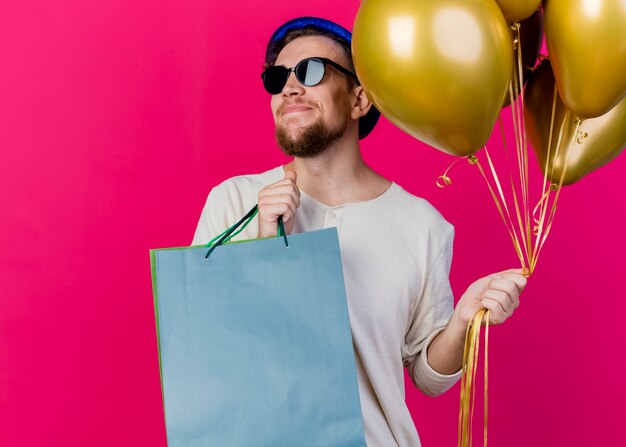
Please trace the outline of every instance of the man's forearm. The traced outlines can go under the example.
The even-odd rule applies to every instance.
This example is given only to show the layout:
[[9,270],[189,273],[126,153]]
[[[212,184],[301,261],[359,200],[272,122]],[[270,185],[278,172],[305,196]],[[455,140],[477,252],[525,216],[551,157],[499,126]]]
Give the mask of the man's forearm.
[[466,327],[456,319],[454,315],[446,328],[435,337],[428,347],[427,356],[428,364],[437,372],[444,375],[450,375],[459,371],[462,366]]
[[510,269],[481,278],[470,285],[457,304],[447,327],[435,337],[428,347],[427,358],[430,367],[441,374],[448,375],[458,372],[462,366],[465,337],[467,325],[480,309],[488,309],[490,324],[500,324],[510,317],[519,305],[519,296],[526,286],[527,280],[522,269]]

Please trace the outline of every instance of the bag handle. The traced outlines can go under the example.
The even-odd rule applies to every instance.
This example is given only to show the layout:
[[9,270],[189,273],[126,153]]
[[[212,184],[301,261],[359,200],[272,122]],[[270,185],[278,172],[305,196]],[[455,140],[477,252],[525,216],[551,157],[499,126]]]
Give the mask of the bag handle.
[[[254,218],[258,213],[258,203],[241,219],[237,223],[230,227],[207,243],[206,246],[210,248],[204,258],[207,259],[216,247],[229,242],[232,238],[240,233]],[[285,244],[288,247],[288,242],[282,218],[282,215],[278,219],[278,237],[283,236]],[[237,229],[241,224],[242,226],[237,231]]]

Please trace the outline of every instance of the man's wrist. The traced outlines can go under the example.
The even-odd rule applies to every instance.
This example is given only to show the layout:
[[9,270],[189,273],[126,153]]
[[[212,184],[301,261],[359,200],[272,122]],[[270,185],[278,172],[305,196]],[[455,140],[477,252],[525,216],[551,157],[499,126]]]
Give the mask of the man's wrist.
[[467,325],[462,322],[456,311],[455,311],[452,316],[447,326],[446,330],[453,338],[458,339],[465,339],[467,329]]

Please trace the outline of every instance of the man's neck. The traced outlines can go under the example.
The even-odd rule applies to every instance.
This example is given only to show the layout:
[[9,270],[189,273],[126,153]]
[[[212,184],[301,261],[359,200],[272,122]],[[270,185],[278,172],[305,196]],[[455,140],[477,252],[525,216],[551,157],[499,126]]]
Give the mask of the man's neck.
[[387,190],[392,183],[372,170],[362,159],[358,142],[351,144],[341,140],[321,154],[312,158],[303,158],[295,157],[293,161],[284,166],[284,170],[295,170],[297,174],[297,186],[308,195],[329,206],[337,206],[342,204],[369,200],[379,196]]

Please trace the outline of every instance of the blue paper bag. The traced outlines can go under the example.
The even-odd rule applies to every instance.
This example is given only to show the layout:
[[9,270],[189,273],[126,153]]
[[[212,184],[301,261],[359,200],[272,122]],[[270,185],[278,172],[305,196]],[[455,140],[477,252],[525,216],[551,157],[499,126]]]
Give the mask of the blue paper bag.
[[151,251],[153,282],[167,438],[169,446],[340,447],[366,446],[365,441],[337,232],[335,228],[290,235],[288,247],[280,237],[233,243],[217,246],[209,258],[205,260],[206,247],[186,247]]

